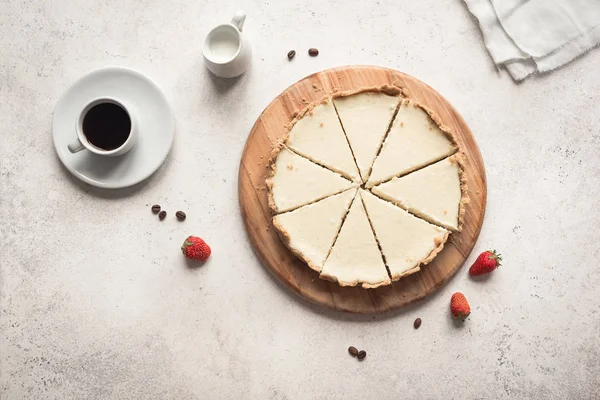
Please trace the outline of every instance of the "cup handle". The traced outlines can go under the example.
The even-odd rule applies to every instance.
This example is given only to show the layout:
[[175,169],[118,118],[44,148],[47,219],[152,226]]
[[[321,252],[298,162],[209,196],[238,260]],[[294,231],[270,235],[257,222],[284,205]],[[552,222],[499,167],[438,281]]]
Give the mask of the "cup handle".
[[75,138],[72,142],[67,145],[68,149],[71,153],[75,153],[80,151],[84,149],[85,148],[79,139],[80,138]]
[[231,24],[237,27],[237,28],[241,33],[246,18],[246,14],[243,10],[238,10],[234,16],[231,21]]

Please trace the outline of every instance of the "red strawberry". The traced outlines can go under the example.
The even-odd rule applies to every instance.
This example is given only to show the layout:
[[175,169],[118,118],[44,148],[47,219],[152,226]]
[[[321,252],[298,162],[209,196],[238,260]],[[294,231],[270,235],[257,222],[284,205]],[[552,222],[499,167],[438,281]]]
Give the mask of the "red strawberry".
[[470,307],[468,302],[465,296],[461,292],[457,292],[452,295],[451,299],[450,308],[452,314],[455,319],[460,319],[464,321],[470,314]]
[[486,251],[480,254],[469,270],[469,274],[472,276],[476,276],[488,273],[492,271],[501,265],[502,258],[503,257],[494,250],[490,251]]
[[211,249],[207,243],[202,239],[198,237],[193,236],[189,236],[185,241],[181,247],[182,252],[186,258],[202,261],[206,261],[211,254]]

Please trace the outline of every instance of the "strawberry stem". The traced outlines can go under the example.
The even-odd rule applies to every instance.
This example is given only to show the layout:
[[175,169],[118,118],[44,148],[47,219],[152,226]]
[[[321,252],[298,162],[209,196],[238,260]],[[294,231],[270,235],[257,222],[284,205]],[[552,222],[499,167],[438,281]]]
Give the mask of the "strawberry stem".
[[496,250],[490,250],[492,251],[488,251],[492,254],[488,257],[494,260],[496,260],[497,266],[498,268],[501,264],[502,258],[501,254],[497,253]]

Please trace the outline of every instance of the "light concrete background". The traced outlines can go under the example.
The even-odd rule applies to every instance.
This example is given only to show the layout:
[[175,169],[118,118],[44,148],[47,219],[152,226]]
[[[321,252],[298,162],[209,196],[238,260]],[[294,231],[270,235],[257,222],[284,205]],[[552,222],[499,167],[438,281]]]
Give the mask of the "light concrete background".
[[[600,49],[561,69],[518,85],[492,65],[475,22],[460,0],[303,1],[3,0],[0,7],[0,395],[1,399],[600,399],[600,85]],[[242,148],[253,122],[272,98],[301,77],[325,68],[356,63],[390,66],[418,77],[441,92],[459,110],[471,127],[486,161],[489,199],[486,220],[474,253],[494,247],[504,255],[504,266],[482,283],[467,278],[467,265],[443,288],[419,304],[388,315],[360,317],[336,313],[307,304],[277,283],[255,258],[238,212],[237,171]],[[108,65],[132,66],[158,81],[172,103],[177,120],[175,145],[166,164],[145,185],[119,192],[98,191],[75,180],[62,167],[52,147],[50,127],[53,108],[61,92],[85,72]],[[213,79],[202,65],[200,46],[211,26],[228,21],[239,7],[249,12],[245,28],[254,45],[253,69],[236,81]],[[180,253],[179,246],[188,234],[202,235],[211,245],[214,253],[208,265],[190,270]],[[449,317],[449,297],[455,291],[463,291],[472,303],[472,316],[462,327],[455,326]],[[349,344],[367,350],[368,357],[361,364],[347,354]],[[162,224],[149,210],[150,204],[159,203],[171,214]],[[188,219],[180,224],[172,217],[178,208],[188,212]],[[309,46],[321,49],[317,59],[305,55]],[[418,332],[411,325],[416,316],[424,320]],[[285,57],[290,48],[299,53],[291,63]]]

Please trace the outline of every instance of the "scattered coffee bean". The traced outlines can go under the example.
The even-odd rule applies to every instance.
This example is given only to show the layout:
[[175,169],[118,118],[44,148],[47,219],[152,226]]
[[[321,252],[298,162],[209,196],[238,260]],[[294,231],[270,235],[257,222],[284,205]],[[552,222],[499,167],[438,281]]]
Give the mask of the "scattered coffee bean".
[[362,350],[358,352],[357,357],[358,359],[362,361],[366,356],[367,355],[366,351]]
[[159,218],[161,221],[165,219],[167,215],[167,212],[163,210],[164,211],[160,211],[159,215],[158,213]]
[[358,355],[359,351],[354,346],[350,346],[348,349],[348,352],[354,357],[356,357]]
[[161,206],[159,205],[153,205],[151,208],[152,212],[155,214],[159,213],[161,209]]
[[420,318],[416,318],[414,322],[414,324],[413,324],[415,329],[419,329],[420,325],[421,327],[422,320]]
[[176,218],[180,221],[182,221],[186,219],[186,214],[182,211],[177,211],[176,214]]
[[311,48],[308,50],[308,54],[312,57],[314,57],[318,55],[319,54],[319,50],[315,48]]
[[290,50],[287,54],[288,59],[290,60],[294,58],[296,54],[296,51],[294,50]]

